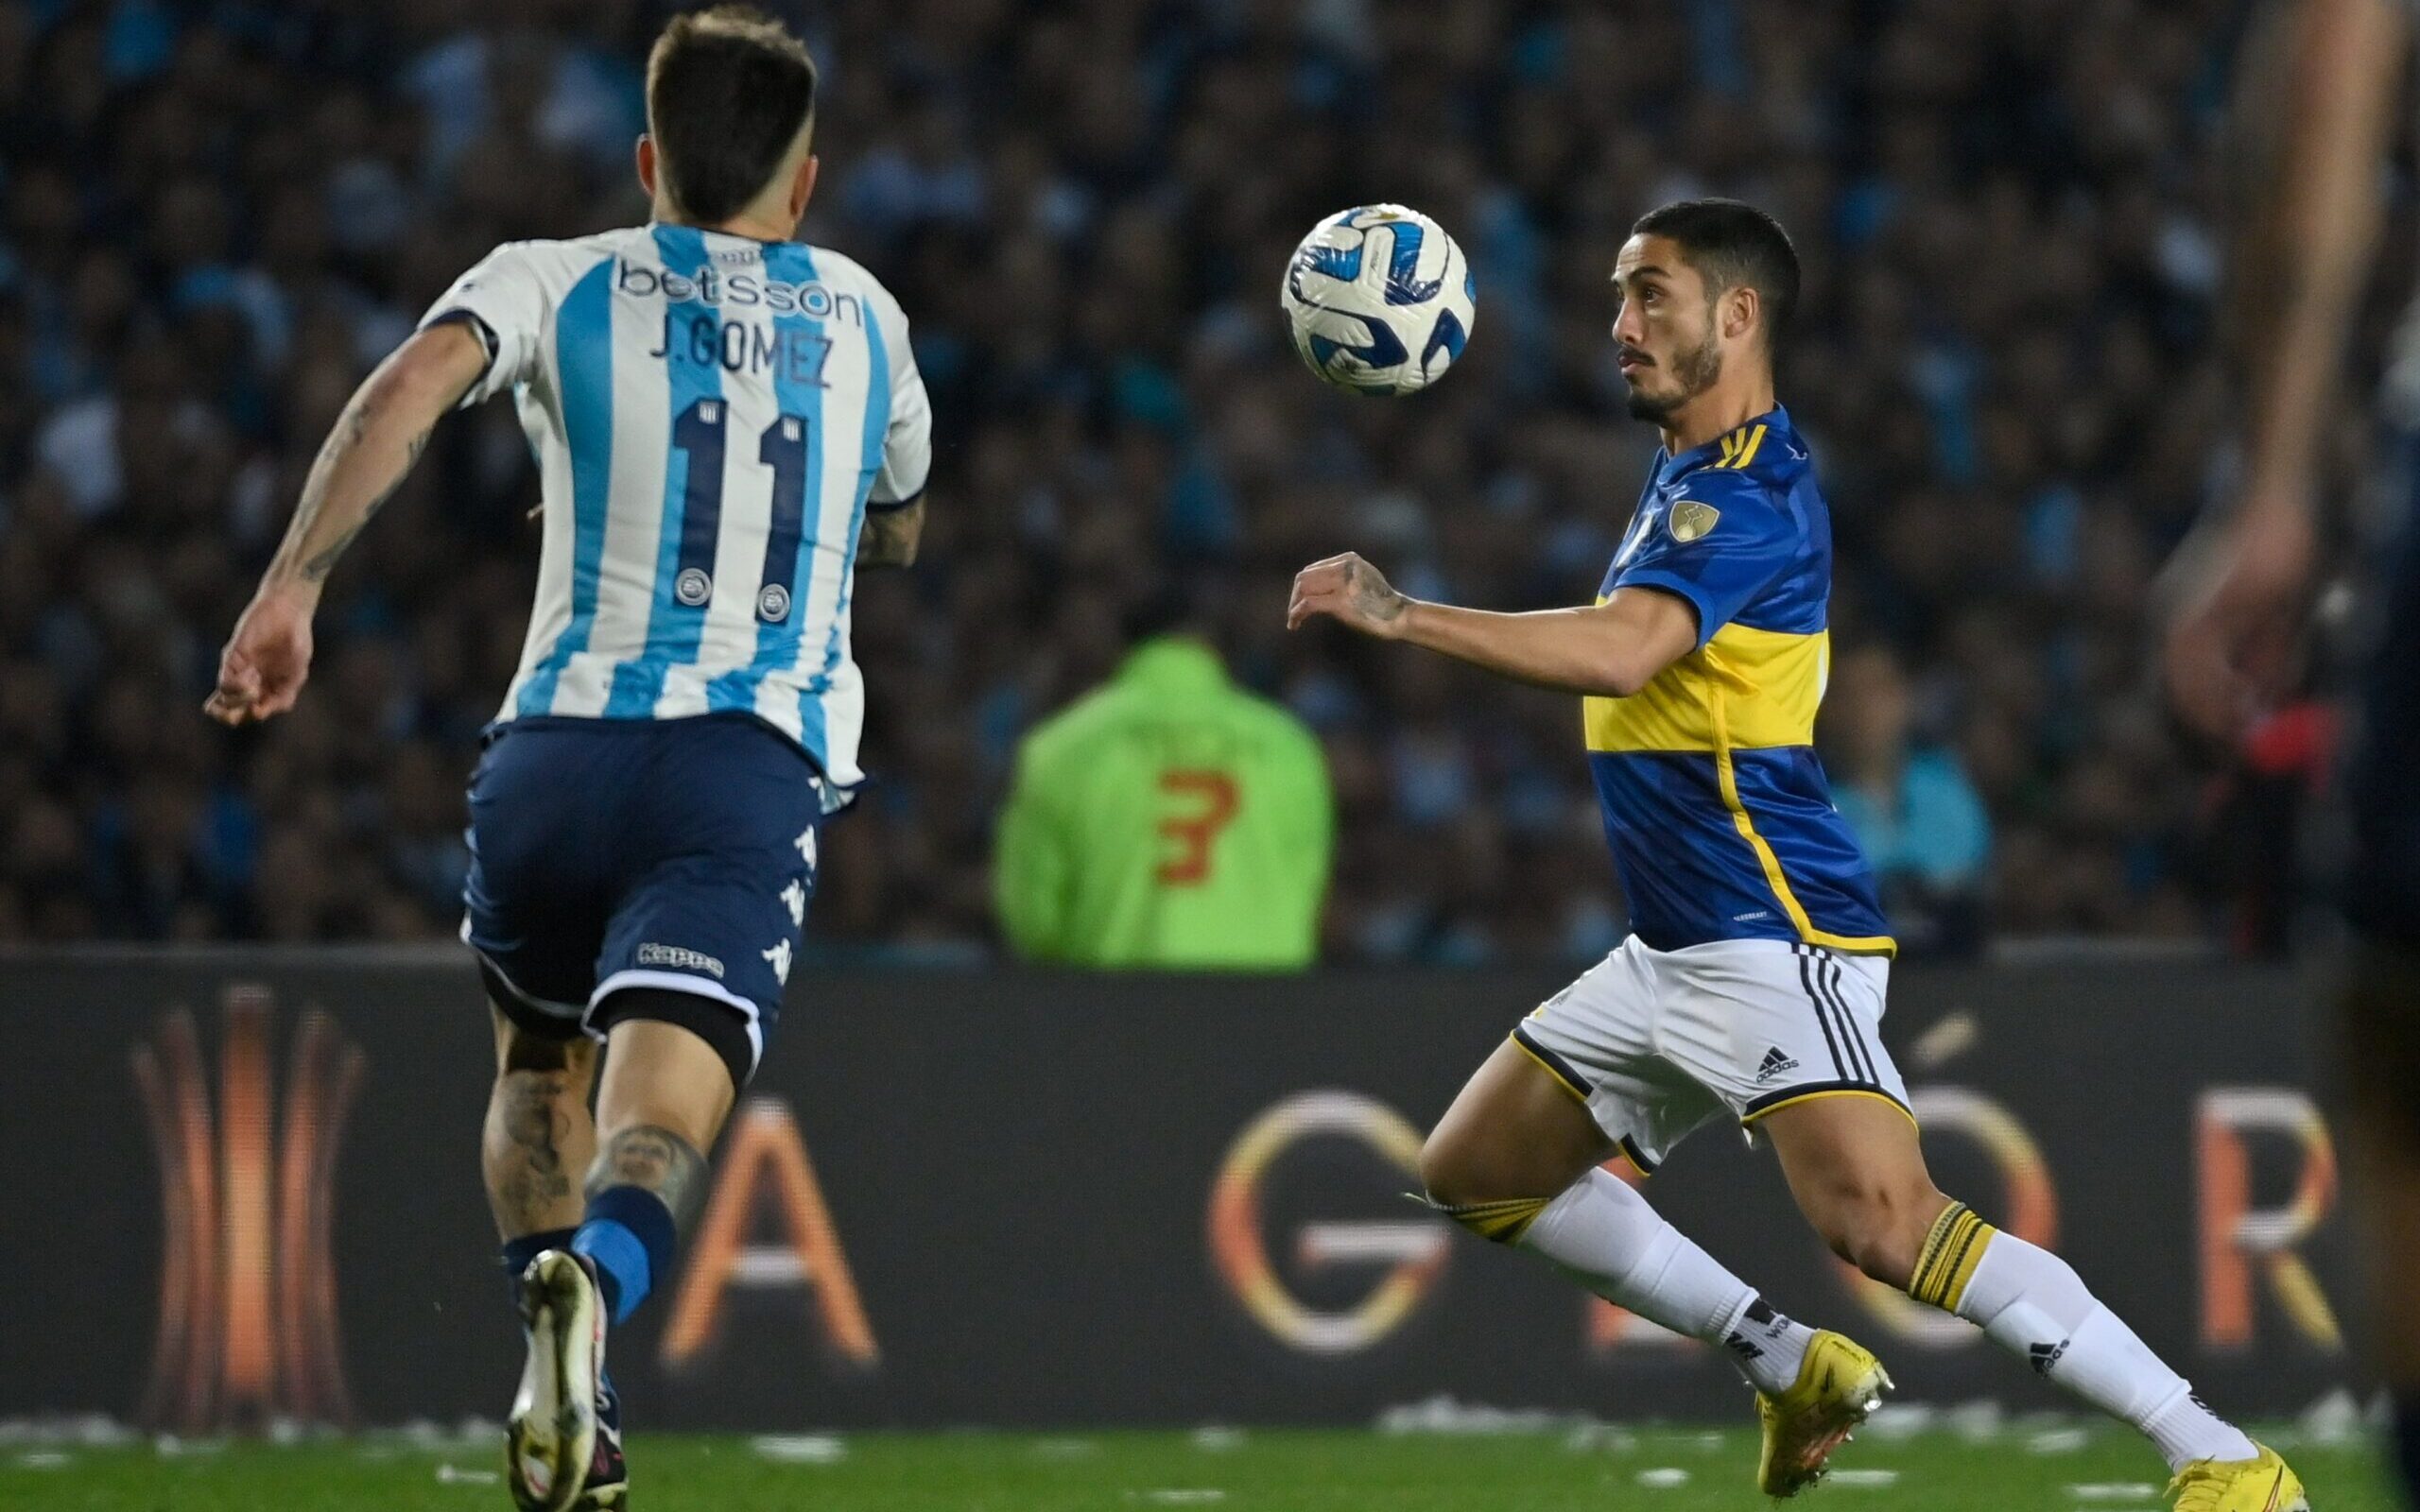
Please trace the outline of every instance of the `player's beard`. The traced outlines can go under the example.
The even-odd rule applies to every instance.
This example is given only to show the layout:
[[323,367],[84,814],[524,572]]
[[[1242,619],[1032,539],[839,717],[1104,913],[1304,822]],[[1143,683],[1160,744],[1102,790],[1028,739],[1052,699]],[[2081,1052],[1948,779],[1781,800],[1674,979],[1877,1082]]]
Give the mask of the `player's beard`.
[[1720,377],[1721,354],[1710,321],[1704,339],[1699,347],[1677,354],[1672,360],[1672,373],[1678,387],[1672,394],[1648,395],[1633,383],[1627,400],[1628,410],[1634,418],[1660,424],[1683,406],[1711,387]]

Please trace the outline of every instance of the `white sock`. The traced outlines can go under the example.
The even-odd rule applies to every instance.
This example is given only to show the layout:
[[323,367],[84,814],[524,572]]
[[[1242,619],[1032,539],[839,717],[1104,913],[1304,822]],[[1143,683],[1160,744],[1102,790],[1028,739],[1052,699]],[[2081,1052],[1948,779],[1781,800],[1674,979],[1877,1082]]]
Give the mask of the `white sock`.
[[1795,1383],[1812,1331],[1772,1309],[1757,1294],[1675,1228],[1628,1184],[1602,1170],[1592,1170],[1541,1211],[1518,1240],[1600,1297],[1674,1332],[1725,1348],[1747,1381],[1770,1395]]
[[2215,1416],[2193,1395],[2187,1382],[2158,1358],[2125,1323],[2094,1297],[2072,1268],[2054,1254],[2007,1233],[1987,1229],[1982,1252],[1952,1310],[2062,1387],[2151,1436],[2172,1471],[2194,1459],[2230,1460],[2254,1458],[2259,1452],[2240,1431]]

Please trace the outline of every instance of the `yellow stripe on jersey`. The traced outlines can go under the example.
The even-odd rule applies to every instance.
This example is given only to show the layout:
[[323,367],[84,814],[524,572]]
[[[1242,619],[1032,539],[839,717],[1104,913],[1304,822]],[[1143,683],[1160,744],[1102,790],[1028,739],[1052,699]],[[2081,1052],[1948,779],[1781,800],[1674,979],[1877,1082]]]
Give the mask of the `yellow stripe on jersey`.
[[1756,829],[1738,793],[1733,752],[1812,745],[1815,716],[1828,676],[1828,630],[1806,634],[1754,629],[1735,624],[1725,626],[1703,647],[1674,662],[1637,694],[1626,698],[1587,697],[1582,703],[1587,749],[1599,754],[1671,753],[1706,754],[1714,758],[1721,799],[1735,828],[1754,856],[1771,890],[1801,940],[1854,954],[1895,954],[1895,942],[1888,936],[1852,936],[1817,929],[1792,889],[1777,856]]
[[1757,424],[1724,435],[1719,438],[1720,455],[1714,466],[1720,469],[1744,470],[1750,465],[1767,431],[1767,425]]
[[1757,424],[1747,436],[1737,452],[1737,459],[1726,464],[1735,470],[1745,471],[1753,460],[1767,431],[1767,425]]
[[1737,829],[1755,856],[1770,887],[1802,940],[1845,953],[1860,954],[1895,954],[1895,941],[1889,936],[1847,936],[1817,929],[1791,888],[1777,856],[1757,831],[1738,793],[1733,756],[1734,747],[1723,728],[1721,704],[1714,703],[1717,748],[1715,754],[1720,795]]
[[1721,627],[1705,646],[1674,662],[1637,694],[1626,698],[1588,697],[1582,703],[1587,749],[1598,752],[1668,751],[1711,753],[1719,748],[1718,724],[1728,725],[1732,744],[1746,749],[1811,745],[1815,718],[1828,672],[1828,631],[1802,634],[1754,629],[1732,623]]

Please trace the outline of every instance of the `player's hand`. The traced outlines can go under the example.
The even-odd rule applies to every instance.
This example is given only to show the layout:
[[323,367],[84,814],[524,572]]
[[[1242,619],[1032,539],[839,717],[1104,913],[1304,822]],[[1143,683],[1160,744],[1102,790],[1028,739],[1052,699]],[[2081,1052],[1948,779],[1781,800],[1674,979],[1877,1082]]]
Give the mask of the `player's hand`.
[[1348,553],[1313,563],[1296,575],[1288,613],[1288,629],[1294,629],[1317,615],[1325,614],[1362,633],[1389,640],[1399,635],[1410,599],[1394,590],[1375,568],[1356,554]]
[[2309,511],[2303,501],[2251,498],[2201,552],[2187,556],[2181,566],[2181,593],[2167,631],[2163,663],[2172,702],[2182,718],[2207,735],[2231,739],[2278,693],[2293,668],[2293,652],[2306,605],[2315,549]]
[[265,719],[292,708],[308,673],[313,649],[312,620],[318,597],[298,589],[263,588],[242,615],[222,653],[216,687],[203,707],[209,716],[230,726]]

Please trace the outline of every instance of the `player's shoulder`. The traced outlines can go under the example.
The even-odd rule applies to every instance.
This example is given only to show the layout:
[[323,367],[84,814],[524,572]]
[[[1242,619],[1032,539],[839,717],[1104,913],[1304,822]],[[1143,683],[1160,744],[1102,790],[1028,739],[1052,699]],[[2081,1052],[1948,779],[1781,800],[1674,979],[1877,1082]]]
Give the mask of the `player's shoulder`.
[[[1799,533],[1808,528],[1807,501],[1814,474],[1810,451],[1780,410],[1723,435],[1705,448],[1705,457],[1670,481],[1674,511],[1686,502],[1720,515],[1730,513],[1772,531]],[[1716,520],[1704,519],[1704,528],[1711,529]]]
[[1132,699],[1121,696],[1120,686],[1113,682],[1092,689],[1035,723],[1026,732],[1020,743],[1020,759],[1029,771],[1041,774],[1071,763],[1080,764],[1105,734],[1115,730],[1127,717]]
[[1784,409],[1777,407],[1720,436],[1702,449],[1703,456],[1688,472],[1693,482],[1704,478],[1709,485],[1744,492],[1752,489],[1786,491],[1813,471],[1809,449]]
[[626,228],[572,238],[519,240],[498,244],[467,278],[475,279],[485,273],[516,275],[544,287],[565,287],[607,261],[625,254],[646,238],[646,228]]
[[858,261],[845,254],[821,245],[809,245],[804,248],[812,263],[817,280],[837,291],[857,293],[891,319],[904,319],[905,316],[897,300],[873,273]]

